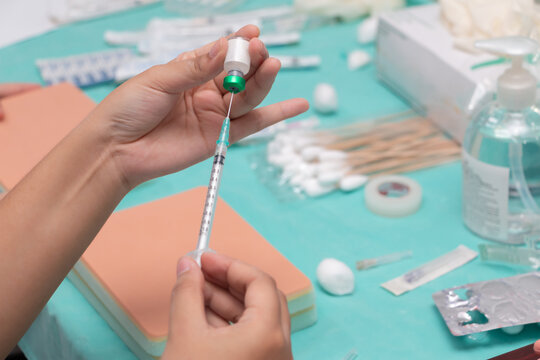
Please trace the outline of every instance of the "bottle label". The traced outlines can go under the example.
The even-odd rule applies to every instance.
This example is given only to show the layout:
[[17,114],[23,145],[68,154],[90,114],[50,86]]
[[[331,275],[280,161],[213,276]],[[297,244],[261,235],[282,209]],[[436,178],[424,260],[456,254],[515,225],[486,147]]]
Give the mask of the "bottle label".
[[463,171],[463,217],[466,225],[477,234],[489,238],[503,241],[507,238],[508,220],[509,173],[509,168],[491,165],[480,161],[463,150],[463,159],[462,163]]

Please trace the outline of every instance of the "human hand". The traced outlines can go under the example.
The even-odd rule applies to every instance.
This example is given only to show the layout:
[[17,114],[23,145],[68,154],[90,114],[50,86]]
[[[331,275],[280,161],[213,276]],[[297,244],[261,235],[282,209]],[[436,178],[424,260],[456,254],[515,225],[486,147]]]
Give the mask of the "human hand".
[[161,360],[193,359],[202,360],[226,359],[243,360],[292,360],[290,337],[290,318],[285,297],[277,288],[274,280],[268,275],[248,265],[217,254],[205,253],[201,258],[202,270],[190,257],[181,258],[178,265],[178,280],[173,291],[168,340]]
[[534,350],[537,355],[540,355],[540,340],[537,340],[534,345]]
[[[106,133],[110,135],[111,151],[121,175],[130,188],[151,178],[178,171],[203,160],[213,154],[222,122],[226,115],[231,95],[222,86],[224,76],[223,65],[227,49],[227,41],[223,38],[201,48],[181,55],[167,64],[156,66],[131,79],[115,90],[96,108],[89,118],[105,119]],[[250,39],[251,68],[246,77],[246,89],[234,97],[231,113],[230,141],[234,142],[241,138],[284,119],[295,116],[307,110],[308,104],[305,99],[292,99],[254,110],[268,93],[280,68],[279,60],[268,57],[268,53],[263,43],[258,39],[259,29],[251,24],[239,30],[235,35]]]
[[[39,84],[27,83],[7,83],[3,84],[0,84],[0,99],[8,96],[15,95],[27,91],[39,88],[40,86]],[[0,120],[3,120],[5,115],[0,103]]]

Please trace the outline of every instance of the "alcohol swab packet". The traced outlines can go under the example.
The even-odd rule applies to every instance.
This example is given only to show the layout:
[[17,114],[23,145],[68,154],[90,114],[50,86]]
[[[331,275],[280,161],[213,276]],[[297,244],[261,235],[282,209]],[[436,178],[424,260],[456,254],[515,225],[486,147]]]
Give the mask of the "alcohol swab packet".
[[392,293],[397,296],[414,289],[447,273],[463,265],[477,257],[478,253],[470,249],[463,245],[459,245],[457,248],[429,262],[385,283],[381,284],[381,286]]

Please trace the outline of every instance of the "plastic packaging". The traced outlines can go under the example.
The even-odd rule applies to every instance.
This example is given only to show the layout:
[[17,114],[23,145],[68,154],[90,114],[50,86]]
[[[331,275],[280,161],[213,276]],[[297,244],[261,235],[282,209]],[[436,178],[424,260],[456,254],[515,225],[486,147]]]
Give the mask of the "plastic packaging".
[[56,23],[64,24],[98,17],[124,10],[157,2],[159,0],[48,0],[47,4],[49,8],[49,15],[54,21]]
[[408,250],[410,251],[405,251],[386,255],[375,258],[366,259],[362,260],[356,262],[356,266],[358,270],[365,270],[374,267],[391,263],[396,262],[401,260],[412,256],[412,251]]
[[466,335],[500,328],[513,327],[506,332],[511,333],[517,331],[521,325],[540,322],[540,308],[539,304],[540,294],[540,271],[511,277],[475,283],[443,290],[435,293],[432,296],[438,309],[452,334],[456,336]]
[[276,55],[272,56],[276,58],[281,61],[281,69],[306,69],[315,68],[319,67],[322,58],[318,55],[306,56],[298,56]]
[[537,204],[540,199],[540,111],[534,104],[536,97],[536,78],[521,66],[525,56],[535,54],[538,50],[538,44],[533,40],[522,37],[510,37],[477,42],[477,47],[499,55],[504,55],[512,59],[512,66],[499,77],[497,88],[497,98],[480,109],[469,125],[463,143],[463,220],[470,230],[485,238],[511,244],[521,244],[539,236],[540,212]]
[[89,86],[111,81],[115,79],[115,73],[118,67],[122,64],[135,58],[135,54],[129,49],[116,49],[110,50],[70,56],[62,58],[46,59],[40,59],[36,60],[36,64],[45,83],[49,85],[65,82],[70,82],[80,87]]
[[459,245],[456,249],[437,258],[396,278],[381,284],[381,286],[392,293],[397,296],[414,289],[447,273],[463,265],[477,257],[477,253],[463,245]]
[[539,250],[527,247],[519,247],[502,245],[488,244],[480,244],[479,249],[482,261],[495,261],[515,264],[518,265],[529,266],[535,269],[540,268],[540,252]]

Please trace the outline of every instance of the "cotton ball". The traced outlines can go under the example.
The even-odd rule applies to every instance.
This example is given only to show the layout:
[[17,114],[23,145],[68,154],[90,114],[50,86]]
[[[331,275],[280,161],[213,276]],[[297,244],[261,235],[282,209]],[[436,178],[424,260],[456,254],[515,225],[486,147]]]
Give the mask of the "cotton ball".
[[348,68],[351,72],[352,71],[356,70],[368,64],[371,60],[371,59],[368,53],[364,51],[360,50],[354,50],[348,54],[347,63],[348,61]]
[[511,335],[515,335],[519,333],[523,330],[524,326],[525,325],[514,325],[516,326],[511,326],[502,328],[501,330],[507,334]]
[[329,293],[335,295],[344,295],[352,293],[354,290],[354,275],[352,271],[345,263],[333,258],[326,258],[319,263],[316,271],[319,284]]
[[376,37],[378,29],[378,17],[374,16],[371,16],[360,23],[357,28],[357,39],[359,43],[364,44],[370,43],[374,41]]
[[331,85],[327,83],[320,83],[315,87],[314,94],[314,106],[315,110],[321,113],[328,114],[332,113],[336,111],[338,107],[338,103],[337,94],[335,88]]

